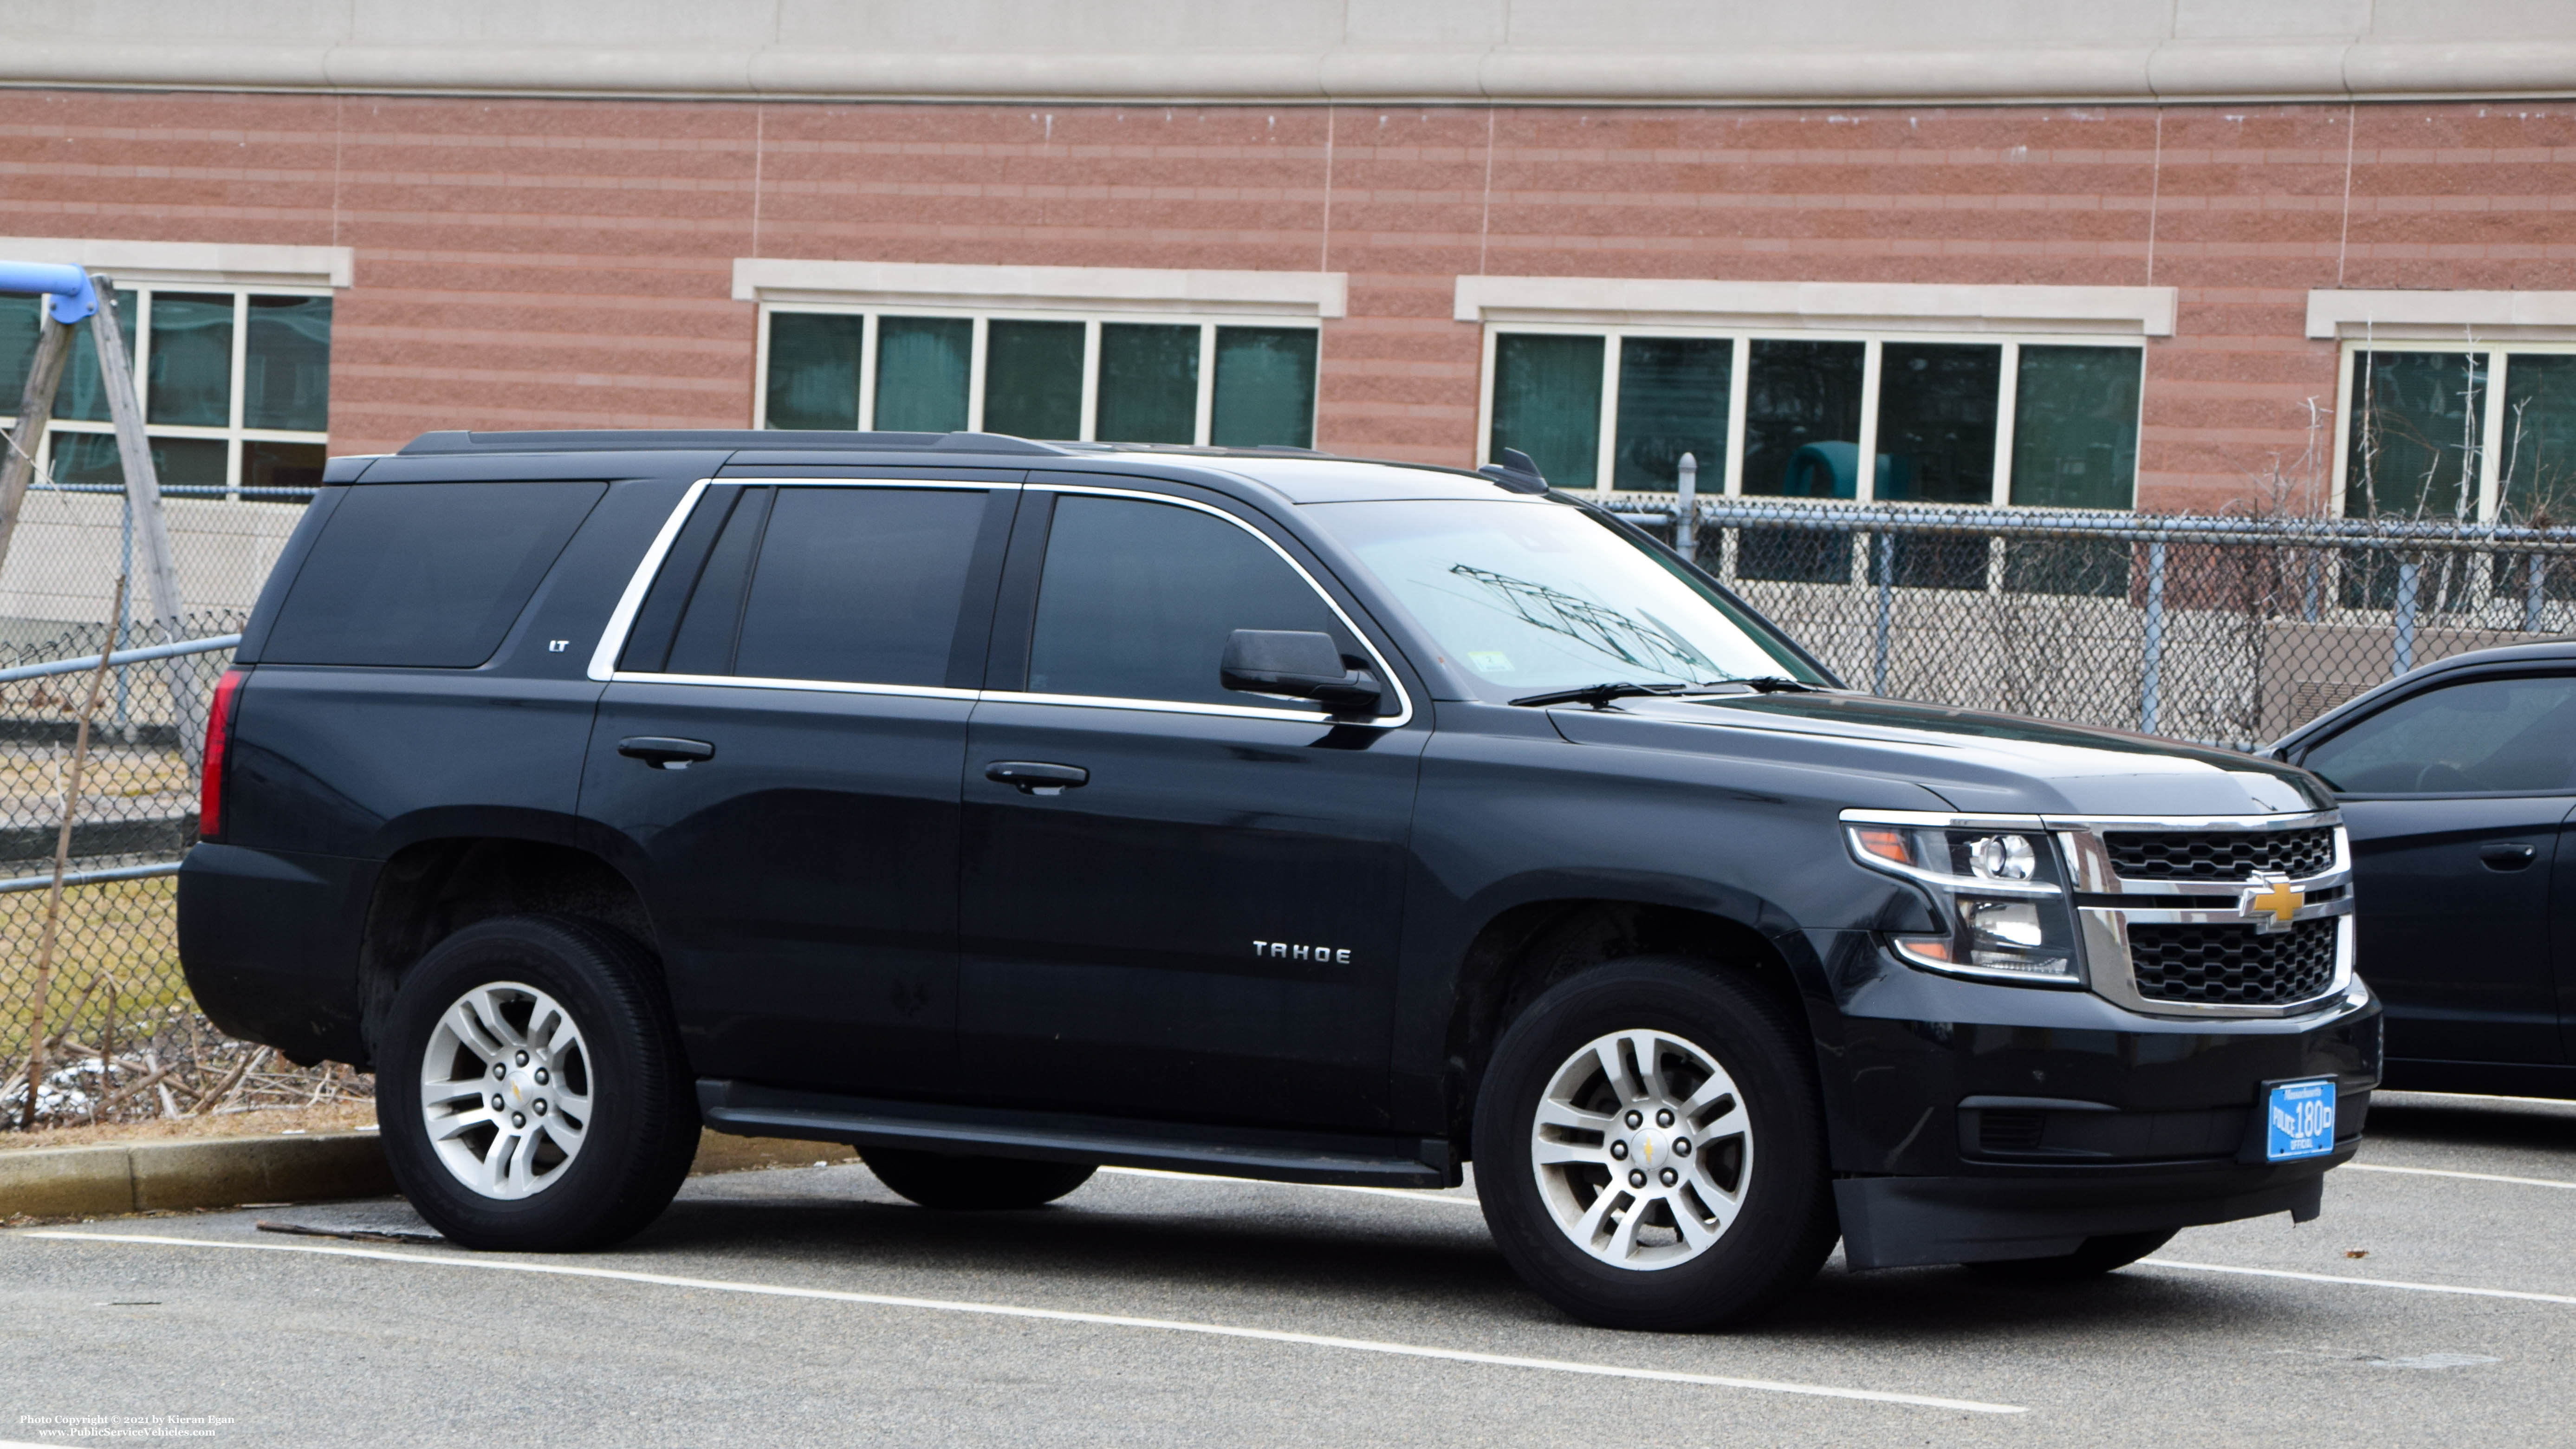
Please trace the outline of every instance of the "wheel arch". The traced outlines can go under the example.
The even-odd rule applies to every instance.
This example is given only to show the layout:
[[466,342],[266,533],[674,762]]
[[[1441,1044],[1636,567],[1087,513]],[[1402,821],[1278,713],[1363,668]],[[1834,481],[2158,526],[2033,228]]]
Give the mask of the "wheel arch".
[[1809,1020],[1808,993],[1782,944],[1747,920],[1723,911],[1649,898],[1609,896],[1561,896],[1522,901],[1491,914],[1477,930],[1460,958],[1453,986],[1444,1050],[1448,1136],[1463,1150],[1469,1142],[1475,1103],[1496,1042],[1529,1003],[1559,983],[1591,967],[1634,956],[1659,955],[1691,960],[1712,971],[1734,970],[1801,1020]]
[[371,1060],[395,996],[412,967],[441,940],[474,922],[506,915],[548,913],[585,919],[629,937],[659,960],[659,935],[638,885],[604,854],[556,840],[486,834],[418,838],[395,851],[377,871],[359,942],[357,973],[361,1040]]

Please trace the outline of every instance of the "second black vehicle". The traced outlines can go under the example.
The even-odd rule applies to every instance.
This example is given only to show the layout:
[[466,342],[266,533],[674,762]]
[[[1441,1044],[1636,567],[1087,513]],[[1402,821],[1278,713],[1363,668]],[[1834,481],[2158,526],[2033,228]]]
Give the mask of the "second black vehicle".
[[1602,1324],[1673,1329],[1749,1316],[1799,1289],[1840,1239],[1853,1268],[1964,1262],[2026,1277],[2075,1277],[2128,1263],[2188,1225],[2319,1209],[2322,1175],[2354,1152],[2378,1069],[2379,1006],[2354,974],[2349,852],[2331,796],[2297,767],[2147,739],[1860,696],[1699,570],[1631,528],[1532,479],[1274,453],[1166,452],[977,436],[761,433],[428,435],[392,457],[337,460],[256,609],[210,725],[202,842],[180,875],[181,951],[198,1000],[223,1028],[303,1059],[375,1069],[386,1145],[406,1193],[443,1234],[476,1248],[583,1249],[636,1232],[676,1191],[699,1129],[853,1142],[894,1190],[934,1208],[1028,1209],[1072,1190],[1100,1163],[1397,1188],[1475,1182],[1497,1242],[1533,1288]]
[[2356,886],[2371,903],[2359,920],[2359,941],[2387,1010],[2387,1086],[2404,1089],[2576,1099],[2576,855],[2563,844],[2576,820],[2576,641],[2560,640],[2464,653],[2412,671],[2299,728],[2274,748],[2274,757],[2302,764],[2331,786],[2352,837]]

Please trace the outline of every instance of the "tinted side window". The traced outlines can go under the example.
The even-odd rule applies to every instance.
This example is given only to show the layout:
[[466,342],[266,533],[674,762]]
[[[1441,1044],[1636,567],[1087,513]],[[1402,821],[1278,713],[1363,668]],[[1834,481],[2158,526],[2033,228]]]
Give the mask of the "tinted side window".
[[1220,704],[1302,706],[1224,690],[1218,684],[1218,669],[1230,634],[1238,628],[1330,632],[1348,654],[1357,647],[1314,589],[1263,542],[1233,523],[1182,506],[1066,494],[1057,501],[1036,607],[1028,686],[1032,692]]
[[2302,762],[2342,792],[2352,794],[2435,794],[2465,792],[2552,793],[2576,789],[2576,676],[2479,679],[2413,696],[2391,705],[2314,747]]
[[365,484],[353,487],[333,514],[287,594],[262,656],[268,662],[392,666],[473,667],[488,659],[580,523],[607,489],[603,482]]
[[[893,685],[944,685],[988,495],[982,490],[786,487],[749,491],[715,544],[678,631],[671,666],[674,671]],[[750,550],[758,545],[746,579],[727,555]],[[774,495],[764,513],[761,494]]]

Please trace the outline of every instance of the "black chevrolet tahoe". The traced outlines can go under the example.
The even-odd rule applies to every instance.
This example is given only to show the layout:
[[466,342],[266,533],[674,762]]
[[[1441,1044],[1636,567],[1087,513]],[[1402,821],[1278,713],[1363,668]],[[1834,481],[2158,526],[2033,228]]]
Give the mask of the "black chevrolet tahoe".
[[1122,448],[964,433],[429,433],[392,456],[338,459],[275,569],[210,711],[201,833],[178,879],[186,975],[214,1022],[301,1062],[332,1058],[376,1071],[384,1145],[408,1197],[451,1240],[484,1249],[580,1250],[633,1234],[667,1205],[704,1129],[854,1144],[888,1187],[933,1209],[1033,1209],[1110,1164],[1314,1183],[1476,1187],[1499,1248],[1541,1295],[1596,1323],[1668,1329],[1745,1318],[1797,1291],[1841,1241],[1852,1268],[1960,1262],[2023,1278],[2079,1277],[2134,1261],[2184,1226],[2319,1209],[2323,1174],[2354,1152],[2379,1066],[2379,1007],[2354,973],[2348,845],[2329,793],[2296,767],[2152,739],[1860,695],[1722,586],[1645,533],[1510,466],[1474,473],[1289,452]]

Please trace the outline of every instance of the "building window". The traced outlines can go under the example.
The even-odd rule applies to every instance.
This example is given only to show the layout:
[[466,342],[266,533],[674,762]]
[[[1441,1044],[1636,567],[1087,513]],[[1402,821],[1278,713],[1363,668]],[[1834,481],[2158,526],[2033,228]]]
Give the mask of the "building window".
[[2357,345],[2346,349],[2345,424],[2340,470],[2343,512],[2348,516],[2401,517],[2549,525],[2576,523],[2576,344],[2527,343],[2504,348],[2408,342],[2376,347]]
[[[1489,328],[1487,458],[1511,447],[1528,453],[1554,485],[1566,488],[1672,492],[1684,453],[1694,458],[1702,491],[1766,497],[2127,509],[2133,504],[2143,352],[2139,344],[1898,335],[1882,337],[1495,325]],[[1795,576],[1840,570],[1839,560],[1806,558],[1783,538],[1784,554],[1769,563]]]
[[[306,292],[253,291],[188,285],[121,287],[114,294],[115,313],[135,364],[156,475],[164,491],[176,496],[300,497],[320,483],[327,442],[332,297],[325,287]],[[79,326],[57,393],[43,461],[58,485],[114,491],[123,480],[92,327]],[[32,299],[0,298],[0,386],[11,401],[21,396],[40,334],[39,302]]]
[[1319,330],[1314,326],[1266,320],[1175,319],[1168,315],[946,314],[847,308],[764,306],[759,425],[769,428],[948,432],[983,431],[1054,440],[1308,448],[1313,446]]

